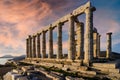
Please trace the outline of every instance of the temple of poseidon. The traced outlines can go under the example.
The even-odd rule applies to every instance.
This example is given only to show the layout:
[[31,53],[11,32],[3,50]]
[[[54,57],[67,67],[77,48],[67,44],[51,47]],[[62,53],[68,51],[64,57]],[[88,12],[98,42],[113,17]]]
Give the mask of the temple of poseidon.
[[[24,61],[24,62],[29,63],[36,65],[46,66],[50,67],[54,67],[53,66],[64,70],[68,68],[72,71],[87,71],[88,67],[91,67],[100,70],[112,72],[114,71],[119,72],[117,68],[118,67],[118,63],[109,63],[109,60],[112,59],[112,54],[111,56],[112,48],[112,32],[105,33],[107,37],[106,36],[107,41],[106,46],[107,44],[106,54],[105,52],[106,56],[104,58],[100,56],[100,39],[101,35],[100,35],[95,27],[93,27],[93,12],[97,9],[91,5],[90,1],[85,4],[72,11],[71,13],[66,15],[47,26],[46,27],[35,34],[31,35],[28,35],[27,39],[26,40],[26,58]],[[67,21],[69,25],[68,28],[68,43],[69,47],[68,48],[68,52],[67,56],[65,56],[63,55],[62,34],[62,28],[63,26]],[[57,51],[56,55],[54,54],[53,43],[53,31],[56,27],[57,29]],[[81,22],[78,20],[78,16],[83,15],[81,14],[85,14],[85,23]],[[48,33],[48,42],[49,47],[48,54],[46,52],[46,33]],[[106,61],[105,63],[99,63],[103,60],[107,60]]]

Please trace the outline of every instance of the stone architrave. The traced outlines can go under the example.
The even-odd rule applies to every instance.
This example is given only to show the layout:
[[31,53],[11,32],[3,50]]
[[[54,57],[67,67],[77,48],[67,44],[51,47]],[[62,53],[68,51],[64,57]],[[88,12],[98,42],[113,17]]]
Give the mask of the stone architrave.
[[84,64],[88,66],[90,65],[91,62],[92,64],[93,54],[93,11],[95,11],[95,8],[93,7],[91,7],[91,3],[89,3],[89,7],[85,10],[86,18],[86,23],[85,36],[85,51],[84,60]]
[[32,43],[33,47],[33,56],[32,54],[33,58],[36,58],[36,36],[34,34],[33,39],[33,45]]
[[72,15],[69,19],[69,41],[67,42],[69,42],[68,55],[68,59],[70,60],[74,60],[75,58],[75,37],[74,24],[74,17]]
[[84,24],[81,22],[76,22],[77,30],[76,29],[77,39],[77,52],[76,59],[84,59]]
[[112,33],[110,32],[111,33],[107,33],[107,47],[106,54],[106,58],[111,58],[112,48],[112,41],[111,37]]
[[49,33],[49,51],[48,56],[49,60],[51,58],[53,58],[53,29],[50,27],[48,31]]
[[37,58],[40,58],[41,56],[41,50],[40,39],[40,35],[42,34],[38,33],[37,36]]
[[41,57],[44,58],[46,58],[46,32],[44,31],[42,31],[42,53]]
[[57,59],[62,59],[63,56],[62,51],[62,23],[58,23],[57,28],[57,40],[58,38],[57,45]]

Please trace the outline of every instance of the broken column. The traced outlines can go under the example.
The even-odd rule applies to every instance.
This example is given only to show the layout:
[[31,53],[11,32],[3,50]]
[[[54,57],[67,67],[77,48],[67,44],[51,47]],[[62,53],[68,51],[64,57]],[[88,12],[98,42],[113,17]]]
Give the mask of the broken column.
[[77,52],[76,59],[84,59],[84,24],[81,22],[76,22],[76,26],[77,28],[76,32],[77,36]]
[[62,23],[58,23],[57,28],[57,33],[58,31],[57,36],[57,40],[58,38],[57,45],[57,59],[62,59],[63,56],[62,51]]
[[46,58],[46,32],[44,31],[42,31],[42,53],[41,57],[44,58]]
[[38,33],[37,36],[37,58],[40,58],[41,56],[41,48],[40,45],[41,47],[40,42],[40,35],[42,34]]
[[53,30],[51,26],[50,27],[48,31],[49,33],[49,51],[48,56],[49,60],[51,58],[53,58]]
[[89,1],[89,7],[85,10],[86,18],[86,24],[85,37],[85,51],[84,60],[84,64],[88,66],[90,65],[91,62],[92,64],[93,54],[93,11],[95,11],[95,8],[93,7],[91,7],[91,3]]
[[33,35],[32,40],[33,38],[33,45],[32,43],[33,48],[32,46],[33,51],[32,49],[33,52],[32,55],[33,58],[36,58],[36,35]]
[[112,39],[111,38],[112,32],[108,32],[110,33],[107,33],[107,47],[106,54],[106,58],[111,58],[112,50]]
[[72,15],[69,19],[69,41],[67,42],[69,42],[68,55],[68,59],[70,60],[74,60],[75,58],[75,37],[74,24],[74,17]]

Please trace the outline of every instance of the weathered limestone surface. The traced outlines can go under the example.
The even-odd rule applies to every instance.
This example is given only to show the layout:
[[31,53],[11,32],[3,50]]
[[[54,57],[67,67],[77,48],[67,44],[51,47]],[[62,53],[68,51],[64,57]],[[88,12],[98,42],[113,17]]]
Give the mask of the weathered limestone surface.
[[29,52],[29,38],[27,38],[26,41],[26,57],[29,58],[30,57]]
[[98,34],[99,33],[95,32],[93,34],[93,57],[96,58],[97,58],[97,49],[98,45],[97,47],[98,43],[97,45],[98,39]]
[[97,47],[97,57],[100,57],[100,39],[101,35],[99,33],[98,35],[97,38],[98,36]]
[[30,54],[30,58],[32,58],[32,38],[30,34],[29,37],[29,48]]
[[40,40],[40,34],[37,34],[37,58],[40,58],[41,57],[41,53]]
[[49,49],[48,58],[53,58],[53,32],[51,26],[49,29]]
[[61,59],[63,57],[62,50],[62,24],[60,23],[56,26],[58,27],[57,30],[58,33],[57,34],[58,41],[57,42],[57,59]]
[[32,50],[33,52],[32,57],[35,58],[36,58],[36,36],[33,36],[32,38],[33,42],[32,47],[33,45]]
[[93,58],[93,14],[94,8],[91,8],[91,4],[89,4],[89,7],[85,10],[86,18],[86,24],[85,37],[85,53],[84,60],[84,64],[89,65],[89,62],[90,64]]
[[77,30],[76,32],[77,36],[77,52],[76,59],[84,59],[84,24],[80,22],[76,22]]
[[45,31],[43,31],[42,34],[42,53],[41,57],[44,58],[46,58],[46,38],[45,34],[46,36]]
[[69,42],[68,55],[68,59],[70,60],[74,60],[75,58],[75,37],[74,33],[75,35],[74,26],[74,17],[72,15],[69,19],[69,41],[67,42]]
[[112,43],[111,38],[112,33],[110,32],[111,33],[107,33],[107,47],[106,54],[106,58],[111,58],[112,47]]

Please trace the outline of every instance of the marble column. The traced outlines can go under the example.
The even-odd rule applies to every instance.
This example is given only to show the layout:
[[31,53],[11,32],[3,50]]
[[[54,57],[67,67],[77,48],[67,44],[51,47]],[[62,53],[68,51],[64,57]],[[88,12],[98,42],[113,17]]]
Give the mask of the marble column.
[[93,34],[93,57],[96,58],[97,58],[97,44],[98,38],[98,34],[99,33],[95,32]]
[[92,63],[93,55],[93,12],[95,9],[93,6],[92,8],[90,3],[89,2],[90,7],[89,7],[85,10],[86,18],[86,23],[85,36],[85,53],[84,60],[84,64],[88,66]]
[[46,32],[44,31],[42,31],[42,53],[41,57],[44,58],[46,58]]
[[36,36],[34,34],[33,39],[33,45],[32,43],[33,47],[32,50],[33,48],[32,52],[33,50],[33,56],[32,54],[33,58],[36,58]]
[[37,58],[40,58],[41,56],[41,50],[40,39],[40,35],[42,34],[38,33],[37,36]]
[[84,59],[84,24],[81,22],[76,22],[76,26],[77,28],[76,32],[77,36],[77,52],[76,59]]
[[53,58],[53,30],[51,26],[48,31],[49,32],[48,36],[49,34],[49,51],[48,56],[49,60],[51,58]]
[[57,43],[57,59],[62,59],[63,56],[62,51],[62,23],[58,23],[57,28],[57,33],[58,31],[57,36],[57,40],[58,38]]
[[98,35],[97,38],[98,36],[97,47],[97,56],[99,59],[100,55],[100,39],[101,35],[99,33]]
[[69,18],[69,41],[67,42],[69,42],[68,55],[68,59],[70,60],[74,60],[75,58],[75,37],[74,24],[74,17],[73,16]]
[[27,38],[26,41],[26,58],[29,58],[29,38]]
[[30,34],[29,36],[29,50],[30,58],[32,58],[32,38]]
[[111,58],[112,50],[112,41],[111,37],[112,33],[110,32],[111,33],[107,33],[107,47],[106,54],[106,58]]

